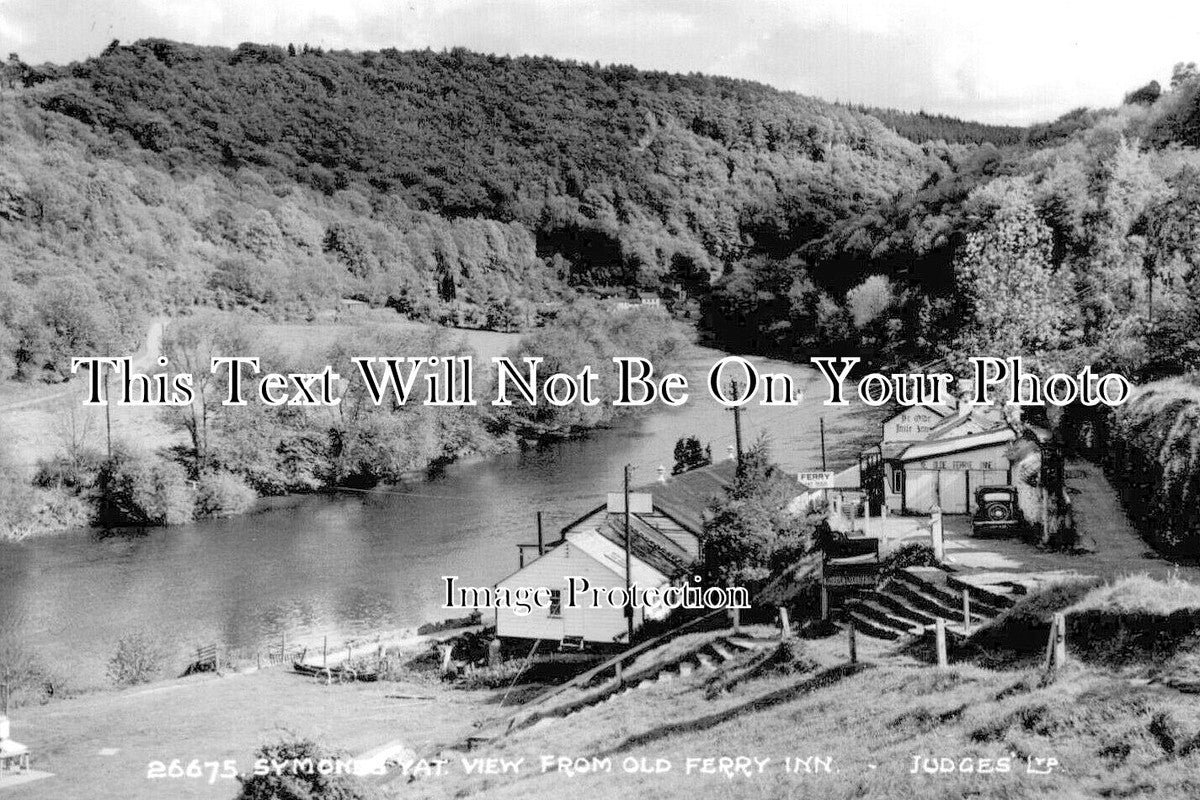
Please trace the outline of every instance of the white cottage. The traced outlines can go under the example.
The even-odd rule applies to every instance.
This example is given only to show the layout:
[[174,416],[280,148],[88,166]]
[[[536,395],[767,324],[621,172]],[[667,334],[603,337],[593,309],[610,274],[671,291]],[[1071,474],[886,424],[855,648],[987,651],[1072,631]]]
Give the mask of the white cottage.
[[[551,593],[550,607],[522,615],[511,609],[495,610],[496,635],[507,639],[541,640],[605,646],[625,640],[628,630],[623,607],[568,607],[568,576],[585,577],[593,589],[623,589],[626,585],[623,495],[616,495],[563,528],[560,540],[545,547],[544,552],[495,585],[499,589],[546,587]],[[630,499],[630,581],[642,588],[657,588],[685,581],[699,556],[705,511],[713,497],[719,496],[733,480],[736,464],[731,460],[672,476],[632,491]],[[665,608],[635,609],[634,627],[666,615]]]

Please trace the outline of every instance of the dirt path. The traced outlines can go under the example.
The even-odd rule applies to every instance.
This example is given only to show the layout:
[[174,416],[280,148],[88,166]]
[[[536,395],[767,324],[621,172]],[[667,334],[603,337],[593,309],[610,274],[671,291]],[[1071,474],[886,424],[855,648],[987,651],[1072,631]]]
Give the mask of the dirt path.
[[[140,371],[147,371],[155,365],[156,360],[160,354],[163,335],[170,318],[158,317],[153,319],[147,329],[145,338],[139,351],[132,356],[134,368]],[[71,395],[75,391],[75,387],[86,379],[81,375],[72,378],[50,391],[36,396],[23,398],[19,400],[0,403],[0,412],[7,412],[44,404],[48,404]]]

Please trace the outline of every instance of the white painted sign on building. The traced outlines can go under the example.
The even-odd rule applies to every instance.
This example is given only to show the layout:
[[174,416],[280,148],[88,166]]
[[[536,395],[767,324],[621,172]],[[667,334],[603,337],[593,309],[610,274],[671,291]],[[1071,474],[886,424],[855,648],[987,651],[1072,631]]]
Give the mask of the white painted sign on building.
[[833,473],[828,471],[809,471],[798,473],[797,479],[799,483],[811,489],[824,489],[829,487]]

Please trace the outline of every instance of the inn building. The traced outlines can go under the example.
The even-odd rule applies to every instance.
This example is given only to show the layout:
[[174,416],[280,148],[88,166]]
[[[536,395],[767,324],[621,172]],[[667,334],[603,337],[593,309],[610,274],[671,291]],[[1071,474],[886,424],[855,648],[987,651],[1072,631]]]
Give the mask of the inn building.
[[935,505],[947,514],[963,514],[975,512],[975,490],[983,486],[1011,485],[1013,477],[1013,444],[1020,436],[1005,417],[1003,409],[996,406],[970,406],[952,401],[945,404],[923,404],[900,408],[884,420],[879,444],[863,452],[858,463],[832,476],[827,489],[834,515],[846,513],[859,502],[870,502],[873,515],[885,508],[889,513],[928,514]]

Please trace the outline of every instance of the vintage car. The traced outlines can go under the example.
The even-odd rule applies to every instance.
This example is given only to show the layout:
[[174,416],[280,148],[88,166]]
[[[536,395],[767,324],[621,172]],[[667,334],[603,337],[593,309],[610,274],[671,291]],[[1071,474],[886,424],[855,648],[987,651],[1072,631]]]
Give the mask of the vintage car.
[[1017,490],[1012,486],[984,486],[975,491],[976,509],[972,523],[973,534],[977,536],[1000,536],[1014,534],[1020,531],[1024,524],[1018,503]]

